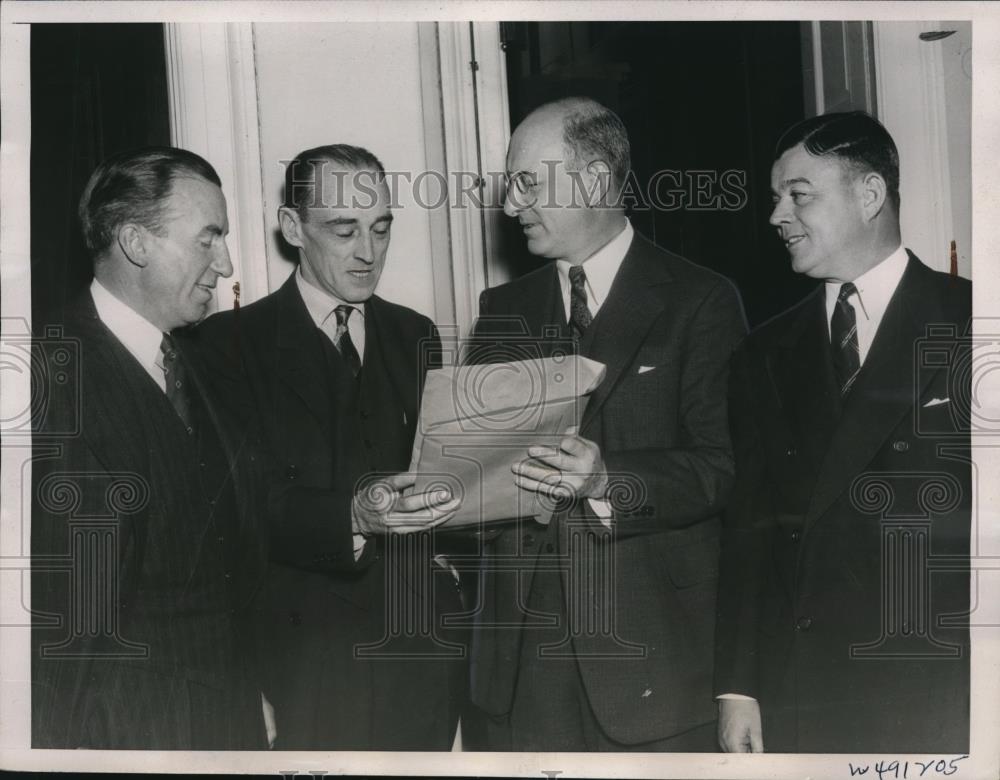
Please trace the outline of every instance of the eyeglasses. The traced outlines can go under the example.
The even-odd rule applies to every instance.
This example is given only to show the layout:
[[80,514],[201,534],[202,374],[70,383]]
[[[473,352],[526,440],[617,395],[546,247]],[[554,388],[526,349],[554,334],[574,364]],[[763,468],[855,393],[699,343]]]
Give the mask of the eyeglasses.
[[505,174],[505,196],[514,208],[520,209],[529,208],[537,202],[538,183],[536,174],[526,171],[518,171],[512,174]]

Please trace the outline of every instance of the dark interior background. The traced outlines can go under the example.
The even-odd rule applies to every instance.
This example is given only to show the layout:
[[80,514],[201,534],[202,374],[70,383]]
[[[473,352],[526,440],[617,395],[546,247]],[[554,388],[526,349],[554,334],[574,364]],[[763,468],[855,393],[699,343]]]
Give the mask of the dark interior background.
[[36,327],[46,313],[59,308],[78,294],[92,279],[92,265],[81,240],[76,207],[88,178],[101,160],[117,152],[146,145],[167,145],[170,139],[163,27],[159,24],[33,24],[31,30],[31,146],[30,177],[32,313]]
[[[572,94],[591,95],[619,113],[629,130],[636,179],[644,186],[656,171],[745,171],[747,200],[739,210],[633,210],[630,215],[636,228],[662,246],[729,276],[740,288],[751,325],[760,322],[799,300],[815,283],[790,271],[786,253],[767,222],[770,209],[769,176],[773,146],[783,129],[805,116],[802,45],[798,22],[571,22],[529,23],[503,23],[512,127],[541,102]],[[168,101],[162,24],[37,24],[32,27],[31,56],[32,85],[31,220],[33,314],[37,323],[42,313],[63,305],[89,283],[92,271],[79,235],[75,209],[86,180],[99,161],[118,151],[143,145],[169,143]],[[507,219],[502,254],[515,276],[536,266],[513,222]]]
[[[683,22],[671,23],[596,22],[503,23],[512,128],[534,108],[549,100],[576,94],[593,97],[618,113],[629,131],[634,173],[643,188],[657,170],[746,172],[746,204],[736,211],[719,209],[631,210],[629,215],[635,228],[663,247],[728,276],[739,286],[751,325],[757,324],[800,300],[816,283],[791,271],[786,253],[767,221],[771,210],[770,173],[774,145],[784,129],[806,116],[801,32],[799,22]],[[536,267],[539,261],[527,254],[520,235],[503,240],[514,276]]]

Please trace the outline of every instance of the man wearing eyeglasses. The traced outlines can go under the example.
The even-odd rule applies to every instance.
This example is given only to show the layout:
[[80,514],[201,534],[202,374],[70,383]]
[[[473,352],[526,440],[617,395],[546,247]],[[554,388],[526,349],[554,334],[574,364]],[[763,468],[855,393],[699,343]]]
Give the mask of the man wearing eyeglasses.
[[547,526],[522,517],[485,546],[481,611],[474,641],[472,700],[485,714],[481,748],[492,750],[549,751],[707,751],[715,749],[711,675],[720,514],[733,482],[733,461],[727,427],[726,392],[730,352],[746,330],[738,294],[727,280],[652,244],[630,227],[619,197],[630,166],[628,137],[619,117],[591,99],[569,98],[542,106],[526,118],[512,136],[507,156],[507,215],[519,221],[532,254],[553,261],[515,281],[483,292],[469,357],[476,362],[510,359],[503,345],[520,332],[531,334],[542,357],[569,347],[608,366],[605,379],[589,399],[579,429],[568,429],[558,449],[533,446],[511,476],[521,488],[562,503]]

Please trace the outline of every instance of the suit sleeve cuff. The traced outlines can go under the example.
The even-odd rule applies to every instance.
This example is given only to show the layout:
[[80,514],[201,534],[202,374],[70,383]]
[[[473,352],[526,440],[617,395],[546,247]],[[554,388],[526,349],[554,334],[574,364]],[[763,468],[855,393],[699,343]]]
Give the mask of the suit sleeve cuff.
[[599,521],[606,527],[610,528],[613,517],[613,512],[609,501],[602,499],[598,499],[588,498],[587,501],[591,510]]

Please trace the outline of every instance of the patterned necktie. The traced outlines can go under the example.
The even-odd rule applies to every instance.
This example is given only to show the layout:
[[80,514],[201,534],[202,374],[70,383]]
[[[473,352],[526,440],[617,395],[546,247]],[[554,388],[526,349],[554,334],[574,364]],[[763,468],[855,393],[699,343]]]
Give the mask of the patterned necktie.
[[834,368],[842,399],[846,397],[854,383],[860,370],[860,358],[855,311],[848,299],[858,291],[853,283],[846,283],[841,287],[831,320],[831,347]]
[[573,337],[579,341],[593,320],[588,305],[588,298],[586,288],[586,275],[582,266],[571,266],[569,270],[569,276],[571,288],[570,303],[570,325]]
[[361,369],[361,360],[351,337],[348,325],[349,318],[354,310],[352,306],[342,304],[337,306],[334,311],[336,318],[337,326],[334,338],[334,343],[356,379]]
[[164,372],[166,395],[185,426],[189,434],[194,434],[194,416],[187,371],[177,351],[172,338],[168,334],[164,334],[160,342],[161,366]]

